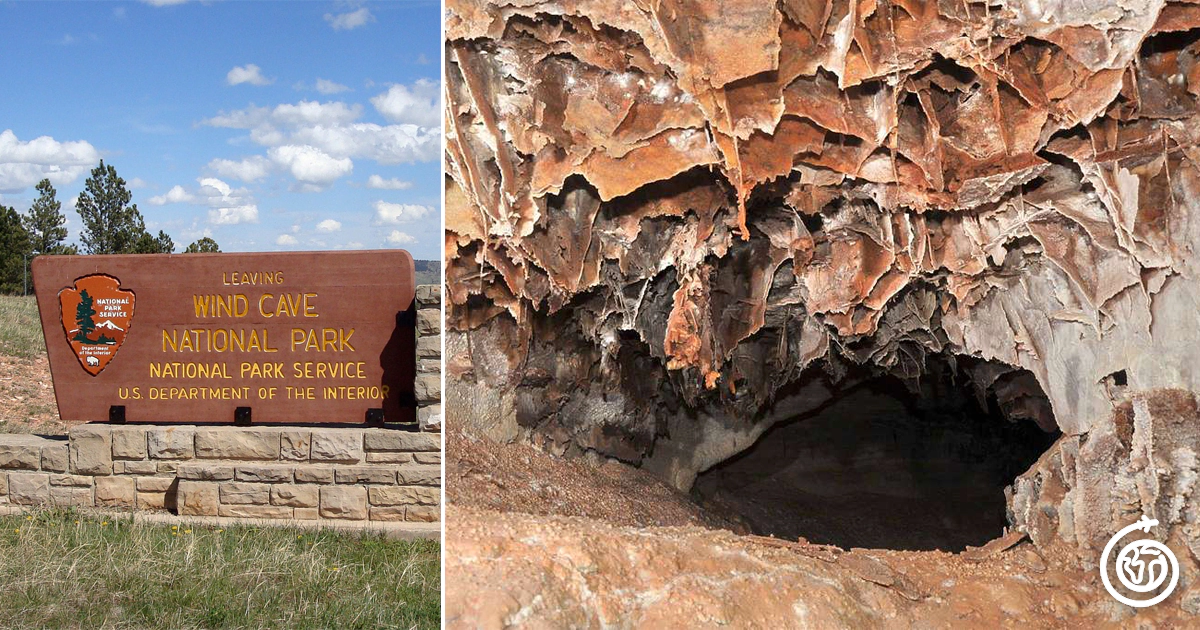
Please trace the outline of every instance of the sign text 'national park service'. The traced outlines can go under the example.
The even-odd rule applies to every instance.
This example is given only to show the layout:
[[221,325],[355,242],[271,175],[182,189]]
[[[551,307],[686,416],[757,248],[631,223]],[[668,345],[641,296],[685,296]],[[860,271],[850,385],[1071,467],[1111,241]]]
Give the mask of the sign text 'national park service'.
[[411,404],[415,371],[415,343],[413,323],[414,264],[407,251],[333,252],[92,256],[40,256],[32,264],[39,308],[61,418],[70,421],[109,420],[112,408],[123,411],[122,420],[137,422],[232,423],[238,408],[249,408],[252,423],[359,423],[381,408],[387,422],[412,422],[415,413]]

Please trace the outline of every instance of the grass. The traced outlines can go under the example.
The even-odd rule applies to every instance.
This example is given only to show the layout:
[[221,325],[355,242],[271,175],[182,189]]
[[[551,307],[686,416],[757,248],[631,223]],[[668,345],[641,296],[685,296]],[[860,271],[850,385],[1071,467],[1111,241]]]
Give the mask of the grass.
[[25,358],[30,358],[46,353],[35,297],[5,296],[0,295],[0,354]]
[[393,541],[370,535],[267,527],[232,526],[223,528],[161,525],[62,509],[0,517],[0,628],[438,628],[440,621],[439,544],[435,541]]

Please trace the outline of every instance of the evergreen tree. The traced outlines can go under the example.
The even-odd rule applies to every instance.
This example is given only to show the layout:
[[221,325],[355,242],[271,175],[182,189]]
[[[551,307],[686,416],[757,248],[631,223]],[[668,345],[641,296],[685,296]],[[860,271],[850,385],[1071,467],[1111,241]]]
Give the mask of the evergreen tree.
[[213,239],[209,237],[204,237],[187,246],[184,253],[220,253],[219,244]]
[[34,255],[66,253],[67,247],[62,244],[67,237],[66,218],[61,211],[61,204],[56,198],[56,191],[48,179],[43,179],[36,186],[39,196],[34,202],[26,216],[22,217],[22,221],[31,241],[31,250]]
[[26,261],[30,253],[30,242],[28,234],[22,224],[21,217],[15,209],[0,205],[0,293],[22,293],[25,289],[26,274],[27,270]]
[[143,235],[149,236],[146,232],[143,218],[136,205],[130,205],[131,194],[126,187],[125,180],[121,179],[112,165],[105,165],[102,159],[99,166],[93,169],[85,184],[85,190],[80,193],[76,206],[83,223],[81,238],[84,251],[89,254],[132,253]]
[[93,299],[85,289],[80,293],[81,301],[77,307],[76,318],[76,323],[78,327],[78,332],[76,333],[75,340],[87,343],[91,343],[89,337],[96,327],[93,317],[96,313],[93,303]]
[[166,253],[173,253],[174,249],[174,243],[170,236],[160,230],[157,237],[151,235],[147,232],[143,231],[138,239],[134,244],[131,253],[147,254]]

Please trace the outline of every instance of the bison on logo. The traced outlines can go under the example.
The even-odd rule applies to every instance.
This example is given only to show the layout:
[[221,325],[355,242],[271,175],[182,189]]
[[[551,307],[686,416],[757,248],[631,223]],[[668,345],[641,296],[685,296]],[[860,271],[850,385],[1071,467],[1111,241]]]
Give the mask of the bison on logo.
[[116,278],[101,274],[82,277],[76,280],[73,288],[65,288],[59,294],[63,327],[68,341],[84,369],[94,376],[100,373],[113,358],[127,335],[134,308],[134,293],[119,289],[120,281]]

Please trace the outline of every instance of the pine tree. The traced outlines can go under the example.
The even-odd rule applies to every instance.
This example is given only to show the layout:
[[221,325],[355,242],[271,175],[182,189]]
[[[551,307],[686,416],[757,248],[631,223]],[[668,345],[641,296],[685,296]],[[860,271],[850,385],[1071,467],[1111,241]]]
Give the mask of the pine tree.
[[170,236],[160,230],[157,237],[151,235],[147,232],[142,233],[132,248],[132,253],[146,254],[167,253],[173,253],[174,249],[174,243]]
[[204,237],[186,246],[184,253],[220,253],[219,244],[213,239],[209,237]]
[[23,293],[26,285],[26,260],[30,253],[30,244],[28,234],[22,224],[21,217],[15,209],[0,205],[0,293]]
[[30,238],[32,255],[67,253],[68,248],[62,245],[68,234],[65,226],[66,218],[61,211],[61,204],[56,198],[56,191],[48,179],[43,179],[36,186],[39,196],[32,205],[27,215],[21,218]]
[[85,289],[80,293],[81,301],[77,307],[76,318],[76,323],[79,329],[74,339],[85,343],[91,343],[90,336],[96,327],[93,317],[96,313],[93,306],[93,299]]
[[105,165],[103,159],[85,182],[85,190],[80,194],[75,206],[84,224],[81,239],[84,251],[89,254],[104,254],[131,253],[143,235],[147,235],[143,218],[136,205],[130,205],[131,194],[126,187],[125,180],[121,179],[112,165]]

